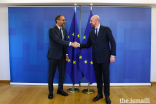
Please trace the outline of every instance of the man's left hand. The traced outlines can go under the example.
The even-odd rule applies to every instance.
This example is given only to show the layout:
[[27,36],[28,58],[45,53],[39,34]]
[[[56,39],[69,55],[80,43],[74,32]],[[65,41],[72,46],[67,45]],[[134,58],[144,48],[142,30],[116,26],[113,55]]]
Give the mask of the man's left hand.
[[110,61],[111,63],[115,62],[115,57],[113,56],[110,57]]
[[66,60],[67,62],[69,58],[67,54],[66,56]]

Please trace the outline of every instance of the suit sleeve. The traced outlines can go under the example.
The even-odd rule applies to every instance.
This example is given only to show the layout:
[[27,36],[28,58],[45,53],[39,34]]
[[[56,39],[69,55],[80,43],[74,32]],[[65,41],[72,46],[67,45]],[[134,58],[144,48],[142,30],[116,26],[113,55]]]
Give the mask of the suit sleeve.
[[116,55],[116,43],[114,37],[113,37],[111,29],[108,27],[107,30],[107,36],[110,42],[111,46],[111,55],[117,56]]
[[83,48],[89,48],[92,44],[90,36],[90,33],[89,35],[89,39],[88,37],[87,43],[83,44],[80,44],[80,49]]
[[49,30],[49,34],[50,40],[52,40],[58,44],[69,46],[69,43],[71,42],[60,39],[53,28],[50,28]]

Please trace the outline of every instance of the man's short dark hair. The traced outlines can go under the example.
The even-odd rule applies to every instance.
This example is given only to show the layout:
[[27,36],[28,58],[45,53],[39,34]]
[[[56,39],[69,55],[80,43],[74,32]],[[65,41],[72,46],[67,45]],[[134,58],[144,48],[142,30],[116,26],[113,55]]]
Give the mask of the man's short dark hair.
[[56,24],[58,19],[59,20],[61,18],[59,17],[64,15],[57,15],[55,18],[55,20]]

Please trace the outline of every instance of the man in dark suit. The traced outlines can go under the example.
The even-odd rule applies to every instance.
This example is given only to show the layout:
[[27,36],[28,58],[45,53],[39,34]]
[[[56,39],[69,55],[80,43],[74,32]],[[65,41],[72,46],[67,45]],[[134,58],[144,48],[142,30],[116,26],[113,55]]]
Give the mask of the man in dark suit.
[[[111,101],[109,97],[110,93],[110,80],[109,75],[110,77],[110,73],[109,66],[111,61],[112,64],[115,60],[116,52],[116,43],[113,36],[111,31],[109,27],[104,26],[100,25],[100,20],[99,16],[95,15],[91,17],[90,24],[96,29],[94,29],[91,31],[90,31],[88,40],[86,44],[80,44],[76,43],[75,41],[75,44],[77,44],[77,47],[84,48],[90,48],[88,47],[92,46],[92,51],[93,65],[96,78],[98,93],[98,94],[93,100],[93,101],[97,101],[102,98],[103,98],[102,87],[103,83],[102,78],[103,76],[104,82],[104,93],[106,101],[107,104],[111,104]],[[109,42],[111,45],[111,50],[110,47]]]
[[65,19],[63,15],[58,15],[55,17],[56,25],[50,28],[49,30],[50,46],[49,45],[48,57],[47,55],[49,62],[49,72],[48,83],[49,93],[48,98],[51,99],[53,98],[53,81],[57,66],[58,66],[59,72],[59,83],[58,87],[57,94],[60,94],[64,96],[68,96],[68,93],[64,92],[63,89],[64,77],[66,64],[66,60],[68,60],[68,52],[67,47],[70,46],[74,46],[74,43],[67,41],[66,40],[66,31],[63,27],[65,26]]

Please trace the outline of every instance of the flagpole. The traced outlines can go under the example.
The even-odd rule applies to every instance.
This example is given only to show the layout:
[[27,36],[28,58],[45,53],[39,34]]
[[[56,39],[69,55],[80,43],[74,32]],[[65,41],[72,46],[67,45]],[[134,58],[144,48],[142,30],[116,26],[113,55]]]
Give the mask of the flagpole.
[[[86,94],[91,94],[96,92],[92,89],[90,89],[90,83],[88,81],[88,88],[83,90],[82,92]],[[91,11],[92,9],[93,4],[91,2],[90,7],[91,5]]]
[[90,6],[91,4],[91,11],[92,9],[93,4],[91,2]]
[[74,6],[75,4],[75,14],[76,12],[76,8],[77,4],[75,2]]
[[82,92],[86,94],[91,94],[96,92],[92,89],[90,89],[90,83],[88,81],[88,88],[83,90]]
[[79,92],[79,89],[77,88],[75,88],[74,83],[71,89],[70,87],[67,91],[71,93],[75,93]]
[[[71,93],[75,93],[79,92],[79,89],[77,88],[75,88],[74,83],[71,89],[70,87],[67,91]],[[76,8],[77,4],[73,4],[75,5],[75,14],[76,12]]]

